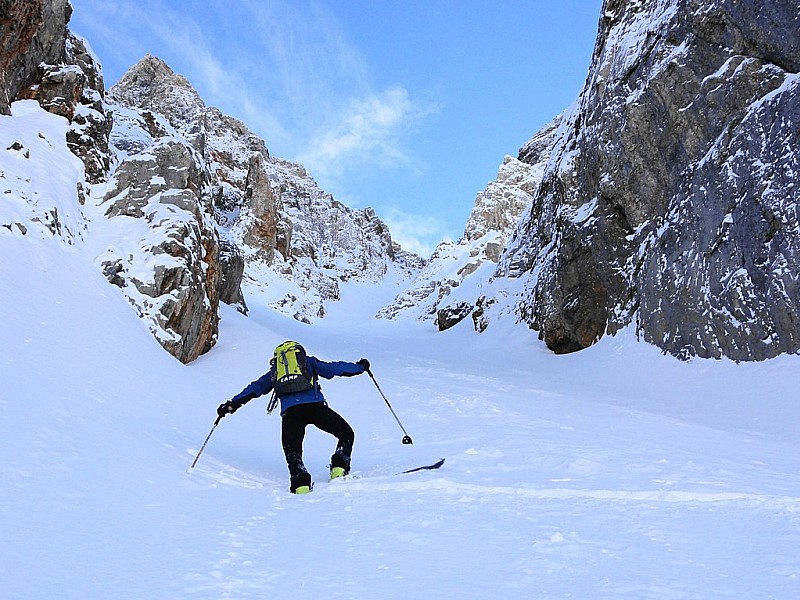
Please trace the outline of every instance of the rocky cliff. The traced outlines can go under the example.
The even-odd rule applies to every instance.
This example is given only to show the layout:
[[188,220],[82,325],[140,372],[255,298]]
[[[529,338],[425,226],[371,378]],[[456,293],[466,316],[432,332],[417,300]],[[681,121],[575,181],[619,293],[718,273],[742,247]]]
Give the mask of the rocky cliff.
[[676,355],[758,360],[800,348],[798,190],[800,163],[796,149],[800,140],[800,13],[794,0],[765,3],[755,0],[661,0],[657,2],[605,0],[590,73],[583,92],[567,116],[531,211],[517,228],[497,275],[526,278],[526,291],[517,312],[557,353],[581,349],[634,320],[642,338]]
[[61,63],[65,53],[65,42],[67,35],[67,24],[73,10],[68,0],[1,0],[0,5],[0,114],[10,115],[10,103],[17,99],[23,89],[41,80],[40,66]]
[[524,155],[526,163],[507,155],[499,169],[497,178],[477,195],[462,237],[458,242],[444,242],[439,245],[426,265],[413,280],[411,286],[400,294],[393,302],[378,313],[379,318],[395,319],[407,313],[421,320],[433,319],[440,331],[448,329],[472,313],[478,329],[482,330],[487,326],[475,308],[476,292],[495,270],[509,238],[520,218],[530,207],[541,180],[561,118],[560,116],[537,134],[526,146]]
[[[341,204],[319,186],[302,165],[271,156],[264,141],[240,122],[205,104],[189,82],[156,57],[147,56],[127,72],[107,94],[113,110],[122,113],[129,110],[163,116],[169,125],[201,154],[209,182],[214,216],[229,247],[237,247],[243,256],[245,279],[250,291],[272,306],[306,322],[325,315],[324,303],[339,298],[339,283],[353,278],[379,281],[390,269],[413,270],[420,266],[420,259],[403,251],[393,243],[388,228],[371,209],[355,210]],[[122,130],[112,141],[121,151],[138,137]]]
[[[210,190],[201,155],[159,116],[128,113],[122,115],[112,135],[114,111],[106,104],[102,68],[85,41],[68,32],[67,23],[72,9],[67,1],[53,0],[47,2],[3,3],[4,46],[0,61],[5,66],[3,86],[13,94],[8,100],[35,100],[41,108],[63,119],[63,140],[41,136],[11,144],[27,164],[19,164],[22,172],[37,172],[36,180],[4,172],[3,179],[20,181],[5,193],[15,210],[2,220],[7,230],[25,235],[41,227],[72,245],[85,245],[91,239],[104,237],[109,230],[115,233],[97,258],[99,268],[136,310],[162,345],[182,362],[189,362],[213,346],[217,337],[218,303],[227,286],[240,290],[235,268],[226,269],[225,255],[212,214]],[[83,163],[79,172],[57,152],[64,145]],[[20,105],[19,118],[35,123],[39,119],[28,105]],[[120,130],[132,135],[121,151],[108,140],[120,141]],[[99,203],[106,218],[92,214]],[[55,164],[46,164],[47,156],[57,156]],[[49,130],[52,137],[61,126],[54,125]],[[39,140],[46,140],[48,147],[43,149]]]
[[[507,312],[530,325],[554,352],[575,352],[632,323],[642,338],[677,356],[728,357],[737,360],[759,360],[800,349],[800,227],[800,159],[796,150],[800,145],[800,8],[795,0],[764,3],[757,0],[605,0],[595,50],[584,89],[548,137],[550,148],[531,142],[520,150],[521,162],[542,165],[541,182],[511,235],[496,270],[450,314],[458,319],[471,314],[478,330]],[[430,297],[446,296],[451,284],[447,282],[428,291]]]

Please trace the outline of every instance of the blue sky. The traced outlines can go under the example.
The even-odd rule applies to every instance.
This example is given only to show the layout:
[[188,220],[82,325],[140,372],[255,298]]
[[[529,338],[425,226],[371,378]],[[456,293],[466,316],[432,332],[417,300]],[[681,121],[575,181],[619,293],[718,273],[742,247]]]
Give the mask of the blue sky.
[[157,56],[189,79],[206,103],[240,119],[265,140],[272,155],[302,163],[324,188],[350,207],[373,206],[403,247],[427,256],[442,238],[459,239],[477,193],[493,180],[505,154],[516,155],[520,146],[575,99],[583,86],[594,45],[602,0],[406,0],[402,1],[216,0],[73,0],[72,30],[87,39],[102,63],[108,87],[147,53]]

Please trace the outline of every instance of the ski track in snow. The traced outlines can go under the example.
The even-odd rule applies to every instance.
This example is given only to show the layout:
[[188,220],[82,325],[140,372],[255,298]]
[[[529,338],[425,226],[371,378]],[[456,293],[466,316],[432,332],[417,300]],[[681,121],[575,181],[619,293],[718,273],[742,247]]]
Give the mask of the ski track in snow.
[[463,498],[469,495],[472,501],[485,496],[498,496],[537,499],[581,499],[614,502],[710,503],[717,502],[743,502],[791,512],[800,512],[800,497],[771,496],[733,492],[699,492],[675,490],[629,491],[618,490],[557,488],[547,489],[519,487],[482,486],[455,482],[445,479],[438,479],[431,482],[419,483],[401,483],[386,482],[375,484],[375,482],[363,483],[355,482],[344,491],[348,493],[355,491],[381,491],[392,490],[414,494],[421,491],[444,494],[450,496],[456,495]]
[[[796,530],[789,538],[797,542],[799,499],[751,494],[570,489],[546,489],[470,485],[428,473],[364,477],[319,485],[306,497],[272,496],[272,507],[244,521],[232,523],[217,535],[217,559],[187,578],[187,597],[200,598],[211,591],[225,597],[258,597],[266,589],[285,589],[287,574],[259,549],[279,545],[286,551],[276,561],[297,550],[305,563],[319,566],[294,578],[298,593],[312,598],[316,592],[332,598],[359,598],[364,588],[393,599],[421,593],[417,581],[425,581],[426,597],[438,597],[455,588],[463,598],[487,598],[499,593],[528,593],[535,597],[572,596],[565,591],[576,577],[588,579],[578,589],[590,590],[590,597],[702,598],[722,582],[755,592],[758,586],[747,587],[726,565],[737,542],[757,533],[750,546],[763,563],[792,582],[796,576],[796,558],[773,551],[765,535],[782,536],[781,523],[788,515]],[[630,578],[627,573],[642,551],[658,565],[639,565],[654,572]],[[299,541],[283,511],[298,513],[306,524]],[[330,546],[318,546],[319,532],[339,542],[341,550],[332,555]],[[713,531],[704,551],[697,548],[698,533]],[[693,573],[690,586],[681,583],[687,571]],[[329,569],[335,570],[337,584],[331,587]],[[381,514],[379,521],[364,519],[364,515]],[[387,505],[398,504],[407,510],[387,510]],[[691,589],[702,582],[709,586],[704,590]]]

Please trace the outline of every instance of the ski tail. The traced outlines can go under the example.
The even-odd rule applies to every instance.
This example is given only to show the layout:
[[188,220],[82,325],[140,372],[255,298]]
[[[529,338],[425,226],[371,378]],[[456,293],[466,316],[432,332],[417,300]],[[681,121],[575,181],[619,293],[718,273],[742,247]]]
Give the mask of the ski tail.
[[415,472],[423,470],[432,470],[440,468],[445,462],[445,458],[441,458],[441,459],[434,463],[429,465],[425,465],[417,467],[404,471],[398,474],[406,474]]

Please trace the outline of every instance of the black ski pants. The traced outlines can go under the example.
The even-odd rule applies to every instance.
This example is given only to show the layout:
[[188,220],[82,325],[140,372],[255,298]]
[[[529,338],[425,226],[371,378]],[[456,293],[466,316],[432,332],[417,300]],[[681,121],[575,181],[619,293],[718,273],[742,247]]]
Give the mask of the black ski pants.
[[337,448],[331,458],[331,467],[343,467],[349,473],[352,449],[354,441],[354,431],[344,418],[333,410],[324,402],[315,402],[296,405],[288,409],[282,416],[282,444],[291,477],[306,471],[302,458],[303,450],[303,443],[306,427],[311,424],[337,438]]

